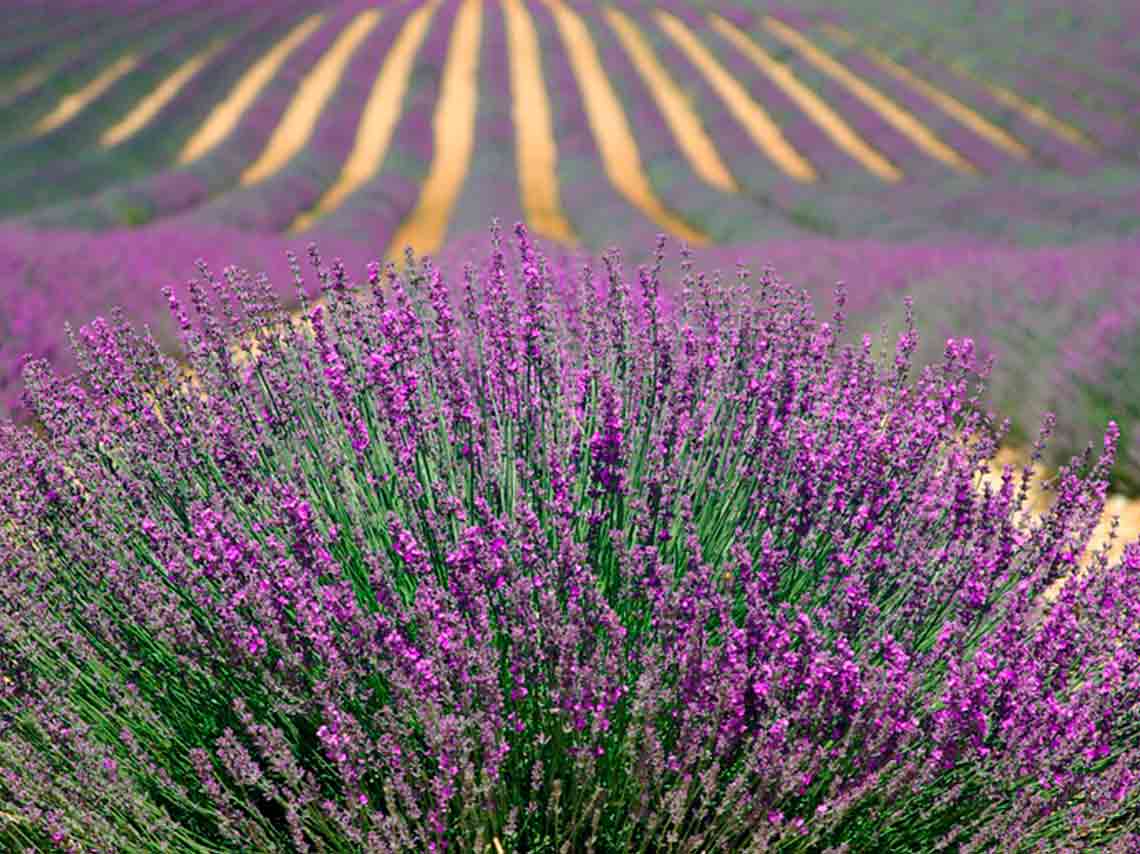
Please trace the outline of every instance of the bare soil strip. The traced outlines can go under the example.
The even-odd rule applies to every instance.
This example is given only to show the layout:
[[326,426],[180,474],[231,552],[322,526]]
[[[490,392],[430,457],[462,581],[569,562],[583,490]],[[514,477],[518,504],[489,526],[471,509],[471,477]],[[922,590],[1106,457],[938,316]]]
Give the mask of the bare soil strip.
[[778,61],[732,23],[714,13],[709,19],[713,27],[767,76],[791,100],[842,150],[882,180],[893,183],[902,179],[904,172],[866,141],[834,110],[808,86],[798,79],[787,65]]
[[522,206],[531,229],[541,236],[575,246],[579,240],[562,209],[557,176],[557,144],[554,137],[552,116],[543,75],[538,39],[533,22],[522,0],[501,0],[507,30],[512,98],[512,116],[515,130],[516,154]]
[[183,88],[196,75],[215,57],[226,44],[225,40],[219,40],[189,59],[164,80],[151,92],[145,96],[118,122],[103,133],[100,139],[100,145],[105,148],[113,147],[128,139],[152,121],[155,117]]
[[[873,63],[933,103],[948,115],[995,146],[1020,159],[1029,159],[1032,153],[1028,147],[961,101],[918,76],[877,49],[862,45],[861,50]],[[852,47],[856,46],[856,39],[844,30],[831,24],[824,24],[820,27],[825,33],[839,43]]]
[[581,94],[589,125],[598,148],[606,174],[611,183],[626,200],[662,228],[694,246],[708,245],[709,238],[666,207],[653,190],[644,170],[636,141],[617,95],[607,78],[589,31],[579,15],[560,0],[542,0],[552,12]]
[[379,23],[382,13],[374,8],[358,15],[346,26],[328,51],[301,82],[291,102],[257,160],[244,171],[240,179],[241,186],[250,186],[270,177],[282,168],[303,149],[311,137],[321,113],[334,93],[350,60],[363,41]]
[[416,56],[427,34],[431,20],[439,4],[439,0],[430,0],[408,16],[384,61],[360,118],[353,148],[344,164],[336,181],[322,196],[312,209],[299,215],[289,227],[290,234],[302,231],[340,206],[346,198],[370,180],[380,169],[401,112]]
[[768,32],[798,52],[808,62],[846,88],[866,104],[923,152],[953,169],[968,174],[976,174],[978,169],[938,137],[932,130],[877,89],[857,76],[793,28],[771,17],[764,17],[764,24]]
[[217,105],[200,127],[187,142],[178,156],[178,164],[183,165],[202,157],[225,139],[234,129],[243,115],[273,78],[291,53],[303,43],[319,26],[323,18],[323,12],[311,16],[298,25],[259,60],[241,77],[225,99]]
[[684,93],[661,63],[636,24],[626,15],[615,7],[607,6],[605,12],[608,21],[634,66],[650,91],[675,139],[695,173],[707,183],[717,189],[729,193],[739,192],[739,186],[720,156],[712,139],[707,135],[699,117]]
[[417,207],[397,230],[390,243],[388,258],[395,260],[402,256],[405,247],[412,246],[418,255],[435,253],[443,244],[453,207],[462,189],[473,151],[478,99],[478,71],[482,26],[482,0],[464,0],[455,20],[441,81],[440,95],[433,118],[434,146],[430,170],[422,185]]
[[664,10],[657,10],[656,17],[661,28],[694,65],[759,148],[786,174],[798,181],[813,182],[818,179],[818,172],[808,159],[795,150],[778,125],[761,105],[753,99],[746,89],[730,74],[682,21]]
[[78,90],[63,97],[54,109],[39,119],[32,128],[32,136],[38,136],[49,132],[67,123],[110,88],[116,82],[135,68],[139,61],[137,54],[128,54],[119,59]]
[[958,76],[980,85],[994,99],[1020,114],[1029,121],[1049,131],[1073,145],[1094,152],[1100,148],[1081,130],[1057,118],[1042,108],[1023,98],[1007,88],[981,78],[966,66],[958,62],[954,62],[949,65],[949,69]]

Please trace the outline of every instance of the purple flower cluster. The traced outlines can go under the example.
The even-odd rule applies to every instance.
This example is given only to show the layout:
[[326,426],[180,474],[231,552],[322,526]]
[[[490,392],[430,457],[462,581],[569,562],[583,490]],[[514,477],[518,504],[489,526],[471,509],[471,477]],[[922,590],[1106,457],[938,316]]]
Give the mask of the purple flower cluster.
[[[987,393],[991,403],[1014,419],[1014,440],[1030,443],[1040,411],[1057,411],[1059,421],[1049,460],[1057,464],[1101,435],[1109,416],[1119,421],[1124,438],[1114,473],[1114,489],[1133,493],[1140,482],[1140,448],[1135,439],[1137,389],[1129,355],[1140,321],[1131,307],[1140,267],[1140,256],[1129,242],[1108,242],[1069,248],[1016,249],[975,242],[899,245],[875,241],[842,241],[819,239],[768,240],[758,243],[704,249],[699,255],[702,266],[730,269],[740,260],[762,259],[817,300],[826,300],[837,280],[847,283],[852,328],[876,330],[904,293],[914,294],[919,302],[918,318],[928,341],[971,333],[983,352],[998,359]],[[199,256],[219,268],[227,262],[266,270],[282,298],[292,298],[291,275],[284,258],[290,242],[279,236],[169,223],[138,230],[97,234],[0,229],[0,352],[0,407],[20,416],[19,371],[25,354],[48,359],[62,371],[75,366],[61,329],[121,305],[132,322],[149,324],[163,345],[176,341],[159,288],[179,281]],[[376,247],[342,237],[321,242],[361,276]],[[452,241],[438,265],[458,276],[464,262],[481,254],[484,237]],[[652,251],[625,250],[627,261],[651,260]],[[933,345],[922,353],[927,361],[941,355]]]
[[630,276],[616,252],[575,269],[550,261],[518,225],[513,266],[495,229],[489,259],[452,282],[430,260],[370,270],[364,286],[311,250],[322,302],[310,304],[295,261],[302,314],[286,314],[265,277],[201,265],[184,298],[166,291],[189,371],[115,314],[72,335],[77,373],[62,377],[37,360],[25,367],[25,400],[40,428],[0,427],[0,846],[13,850],[797,850],[1135,849],[1140,798],[1140,543],[1127,546],[1118,564],[1100,552],[1075,574],[1104,503],[1118,432],[1110,424],[1101,455],[1075,458],[1054,483],[1058,499],[1039,524],[1018,523],[1030,473],[1006,467],[999,486],[975,487],[1005,429],[981,405],[979,350],[970,338],[950,338],[935,363],[918,371],[913,321],[877,359],[871,335],[846,345],[845,291],[828,319],[817,319],[810,298],[772,276],[701,274],[684,251],[677,279],[667,273],[662,238],[649,264]]

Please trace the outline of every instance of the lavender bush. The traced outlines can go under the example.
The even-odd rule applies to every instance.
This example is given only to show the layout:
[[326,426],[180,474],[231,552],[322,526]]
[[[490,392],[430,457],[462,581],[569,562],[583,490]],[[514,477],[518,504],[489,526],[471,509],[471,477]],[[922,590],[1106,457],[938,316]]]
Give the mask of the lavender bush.
[[[872,339],[843,347],[843,291],[832,319],[817,321],[809,300],[773,277],[698,275],[684,257],[679,287],[662,282],[663,249],[631,278],[614,252],[598,268],[559,272],[517,227],[517,265],[508,265],[496,232],[489,259],[453,289],[430,262],[371,270],[365,288],[310,250],[324,298],[295,320],[281,310],[265,278],[206,268],[188,285],[198,320],[169,292],[191,371],[187,373],[120,317],[96,321],[73,335],[79,374],[61,378],[40,361],[25,368],[26,400],[42,429],[0,428],[0,797],[0,841],[5,849],[136,850],[899,851],[1066,848],[1132,851],[1137,843],[1139,544],[1112,567],[1102,552],[1086,574],[1072,575],[1103,505],[1115,434],[1060,473],[1055,506],[1039,526],[1014,525],[1029,477],[1007,468],[999,489],[974,490],[1002,430],[978,405],[978,366],[970,339],[948,340],[943,359],[912,378],[913,325],[878,359]],[[1039,594],[1068,575],[1054,602]]]

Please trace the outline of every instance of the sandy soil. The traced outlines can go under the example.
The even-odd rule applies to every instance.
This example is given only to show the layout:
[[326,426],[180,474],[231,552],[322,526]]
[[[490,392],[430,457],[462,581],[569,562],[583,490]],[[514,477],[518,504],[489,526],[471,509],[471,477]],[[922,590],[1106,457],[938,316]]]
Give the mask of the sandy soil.
[[105,131],[100,139],[100,145],[106,148],[115,146],[132,136],[148,124],[178,93],[226,44],[225,40],[219,40],[189,59],[136,104],[124,118]]
[[732,23],[714,13],[710,18],[712,26],[768,76],[770,80],[814,122],[835,144],[877,177],[892,183],[901,180],[903,173],[883,155],[861,138],[845,120],[809,87],[801,82],[786,64],[778,61]]
[[106,91],[116,82],[136,67],[139,61],[138,56],[134,54],[127,54],[114,63],[78,90],[63,97],[54,109],[42,117],[33,127],[32,132],[34,136],[45,134],[65,124]]
[[[995,146],[1020,159],[1028,160],[1031,154],[1029,148],[1005,131],[959,100],[912,73],[912,72],[875,48],[865,47],[862,51],[874,64],[922,95],[960,123]],[[849,47],[855,46],[856,40],[845,31],[833,25],[824,24],[821,29],[839,43]]]
[[762,105],[752,98],[747,89],[727,71],[714,55],[680,19],[663,10],[657,10],[656,18],[661,28],[697,69],[760,150],[782,171],[793,179],[804,182],[815,182],[819,176],[811,162],[797,151],[784,135],[779,126]]
[[405,246],[412,245],[422,254],[434,254],[443,244],[452,211],[462,189],[473,152],[478,98],[478,69],[482,27],[482,0],[464,0],[455,20],[442,77],[440,93],[433,119],[434,145],[430,171],[422,183],[417,207],[396,231],[389,245],[388,258],[401,258]]
[[739,193],[739,186],[722,160],[712,139],[708,136],[698,115],[684,92],[657,58],[648,42],[634,22],[616,7],[606,6],[603,12],[634,66],[652,94],[677,143],[696,174],[713,187],[728,193]]
[[[944,63],[950,72],[961,78],[981,86],[996,100],[1031,122],[1055,134],[1073,145],[1092,151],[1098,150],[1096,144],[1079,129],[1057,118],[1041,107],[1021,97],[1007,89],[982,78],[961,60],[952,59]],[[872,24],[874,28],[911,49],[917,49],[918,45],[911,37],[885,26],[879,21]],[[833,25],[824,25],[823,29],[833,35],[838,34],[851,38],[849,33]]]
[[768,16],[764,21],[767,31],[792,48],[823,73],[831,77],[850,91],[920,149],[955,170],[968,174],[976,174],[976,168],[910,113],[860,78],[815,45],[796,30]]
[[516,157],[518,165],[521,201],[527,220],[536,234],[570,245],[578,244],[578,240],[573,228],[562,209],[556,172],[557,150],[549,101],[543,76],[539,41],[533,22],[522,0],[503,0],[502,4],[507,32],[513,105],[513,117],[516,136]]
[[387,54],[359,120],[354,146],[343,166],[337,180],[323,195],[313,209],[298,216],[289,228],[290,233],[302,232],[317,219],[330,213],[341,205],[347,197],[364,185],[379,171],[401,113],[416,55],[428,32],[429,26],[440,0],[430,0],[408,16],[394,44]]
[[[1116,539],[1110,551],[1110,560],[1118,559],[1122,554],[1124,546],[1140,537],[1140,498],[1131,499],[1122,495],[1110,495],[1089,546],[1082,560],[1082,565],[1086,565],[1093,555],[1107,542],[1113,516],[1120,516],[1120,522]],[[1036,465],[1030,485],[1027,513],[1022,520],[1028,522],[1046,512],[1053,503],[1054,495],[1043,487],[1045,483],[1056,474],[1043,466]],[[1019,471],[1029,459],[1029,454],[1022,449],[1001,449],[991,464],[989,474],[981,480],[990,482],[995,488],[1000,485],[1002,466],[1009,464]]]

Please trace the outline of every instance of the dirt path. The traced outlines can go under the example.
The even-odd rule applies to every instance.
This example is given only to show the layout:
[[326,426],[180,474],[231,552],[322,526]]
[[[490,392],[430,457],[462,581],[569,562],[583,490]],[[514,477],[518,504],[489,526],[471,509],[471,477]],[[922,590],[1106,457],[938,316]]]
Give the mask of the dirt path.
[[184,87],[194,77],[217,55],[226,44],[226,40],[218,40],[184,63],[154,89],[140,100],[122,120],[106,130],[100,139],[100,145],[105,148],[113,147],[128,139],[149,123]]
[[774,119],[724,67],[680,19],[663,10],[657,10],[656,19],[664,32],[698,70],[761,151],[784,173],[795,180],[809,183],[818,180],[818,173],[810,161],[794,148]]
[[399,260],[406,245],[415,246],[419,254],[435,254],[444,243],[453,209],[463,187],[474,151],[478,98],[478,76],[482,30],[482,0],[464,0],[456,17],[441,80],[440,91],[433,119],[434,146],[430,168],[421,185],[417,206],[392,237],[387,253],[389,260]]
[[[861,51],[876,65],[935,104],[944,112],[966,127],[992,144],[1023,160],[1030,159],[1030,151],[1027,146],[962,102],[916,75],[877,49],[865,46]],[[825,24],[822,29],[836,41],[848,48],[856,48],[856,40],[840,28]]]
[[69,121],[110,88],[114,83],[137,67],[139,60],[137,54],[129,54],[118,60],[80,89],[63,97],[54,109],[39,120],[33,127],[32,132],[33,136],[40,136],[60,127]]
[[271,177],[302,151],[312,135],[325,105],[332,98],[348,64],[358,48],[379,22],[382,12],[371,8],[357,16],[341,33],[325,55],[302,80],[291,102],[257,160],[244,171],[240,179],[241,186],[250,186]]
[[729,41],[756,66],[791,100],[841,149],[875,175],[885,181],[898,183],[903,177],[902,171],[860,136],[845,120],[808,86],[795,76],[788,65],[779,61],[762,49],[760,45],[724,18],[713,14],[710,19],[713,28]]
[[874,87],[857,76],[796,30],[769,16],[764,22],[767,31],[800,54],[805,60],[846,88],[920,149],[953,169],[966,174],[976,174],[976,168],[914,116]]
[[371,180],[379,170],[386,154],[401,112],[417,54],[428,32],[429,27],[440,0],[430,0],[407,17],[395,42],[387,53],[359,120],[353,149],[346,160],[336,181],[322,196],[312,209],[299,215],[288,229],[291,235],[306,229],[318,219],[330,213],[341,205],[347,197]]
[[578,244],[578,239],[562,208],[557,177],[557,144],[554,136],[551,110],[543,75],[539,40],[532,20],[522,0],[501,0],[507,29],[517,159],[522,202],[528,223],[536,234],[569,245]]
[[644,170],[636,140],[618,96],[609,81],[588,28],[576,11],[561,0],[542,0],[552,13],[580,91],[584,109],[608,179],[623,197],[655,223],[692,246],[704,246],[710,243],[708,236],[687,223],[668,208],[655,193]]

